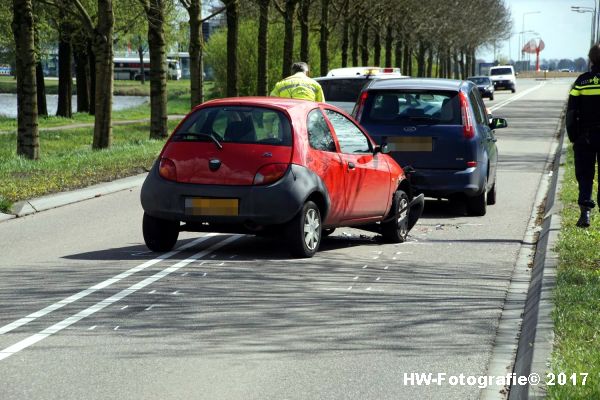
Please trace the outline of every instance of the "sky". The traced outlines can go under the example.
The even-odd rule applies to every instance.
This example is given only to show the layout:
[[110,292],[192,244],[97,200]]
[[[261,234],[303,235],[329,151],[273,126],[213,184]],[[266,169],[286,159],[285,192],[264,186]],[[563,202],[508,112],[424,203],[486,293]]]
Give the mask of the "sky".
[[[535,31],[525,34],[525,43],[533,38],[543,39],[546,48],[540,53],[540,58],[549,60],[566,58],[571,59],[582,57],[586,59],[590,46],[592,18],[592,13],[579,13],[571,11],[571,6],[577,6],[594,8],[597,0],[504,0],[505,5],[511,10],[513,24],[510,45],[508,40],[501,42],[496,50],[498,57],[508,58],[510,49],[510,58],[514,60],[519,59],[520,31]],[[487,61],[493,61],[494,50],[491,48],[478,52],[477,56]]]

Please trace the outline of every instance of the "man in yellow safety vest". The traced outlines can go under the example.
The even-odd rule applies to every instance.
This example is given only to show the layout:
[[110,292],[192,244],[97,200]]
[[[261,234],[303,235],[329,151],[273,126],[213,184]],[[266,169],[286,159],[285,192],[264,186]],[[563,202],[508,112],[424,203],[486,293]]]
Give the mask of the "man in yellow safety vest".
[[274,87],[270,95],[273,96],[307,100],[321,102],[325,101],[322,88],[318,82],[308,77],[309,68],[306,62],[297,62],[292,65],[292,75],[278,82]]

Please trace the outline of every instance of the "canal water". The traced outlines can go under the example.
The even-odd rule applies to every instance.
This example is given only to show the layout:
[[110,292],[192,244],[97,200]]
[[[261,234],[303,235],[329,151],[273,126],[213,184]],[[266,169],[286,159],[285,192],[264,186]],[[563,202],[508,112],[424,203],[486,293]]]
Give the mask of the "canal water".
[[[150,101],[148,96],[113,96],[113,111],[118,111],[138,106]],[[12,118],[17,118],[17,98],[16,94],[0,94],[0,116]],[[57,109],[58,95],[47,95],[46,98],[48,111],[49,115],[55,115]],[[72,97],[73,112],[76,112],[77,96]]]

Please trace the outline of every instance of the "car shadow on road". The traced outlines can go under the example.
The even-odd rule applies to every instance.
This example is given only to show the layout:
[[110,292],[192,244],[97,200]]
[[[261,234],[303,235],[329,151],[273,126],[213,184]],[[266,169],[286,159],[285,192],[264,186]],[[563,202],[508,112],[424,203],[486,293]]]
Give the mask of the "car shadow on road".
[[[287,249],[285,240],[267,237],[259,237],[251,235],[241,235],[240,239],[227,246],[225,250],[219,250],[213,254],[225,253],[226,255],[258,260],[281,260],[292,259]],[[152,252],[143,244],[139,244],[74,254],[64,256],[65,259],[78,260],[110,261],[149,260],[159,257],[166,253]],[[367,232],[363,234],[356,230],[351,233],[337,232],[333,235],[322,240],[318,253],[357,246],[377,246],[383,243],[380,236]],[[183,260],[201,251],[209,249],[213,245],[231,235],[217,235],[188,249],[183,250],[167,259],[172,260]],[[178,240],[176,250],[196,239]]]

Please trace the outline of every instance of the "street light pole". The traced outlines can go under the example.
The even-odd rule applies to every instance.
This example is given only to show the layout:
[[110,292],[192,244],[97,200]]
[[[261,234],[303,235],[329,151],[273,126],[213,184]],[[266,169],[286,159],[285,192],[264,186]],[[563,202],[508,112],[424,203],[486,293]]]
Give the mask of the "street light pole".
[[597,42],[597,30],[600,30],[600,26],[597,23],[597,16],[599,9],[594,4],[594,8],[590,7],[575,6],[571,6],[571,10],[578,13],[592,13],[591,37],[591,47]]
[[522,29],[520,39],[519,51],[520,56],[519,60],[522,60],[524,54],[522,50],[523,46],[525,45],[524,41],[525,23],[525,16],[528,15],[535,14],[539,14],[542,12],[540,11],[531,11],[523,13],[522,18]]

